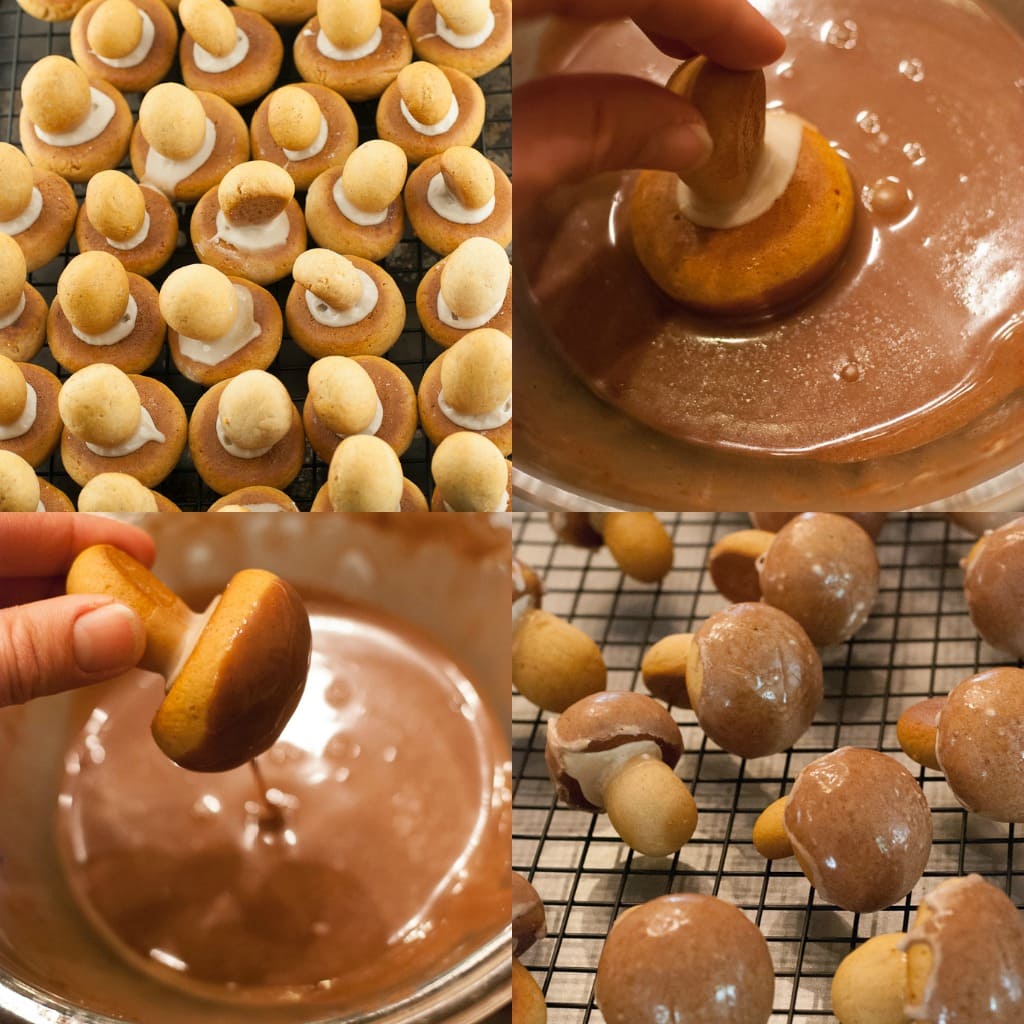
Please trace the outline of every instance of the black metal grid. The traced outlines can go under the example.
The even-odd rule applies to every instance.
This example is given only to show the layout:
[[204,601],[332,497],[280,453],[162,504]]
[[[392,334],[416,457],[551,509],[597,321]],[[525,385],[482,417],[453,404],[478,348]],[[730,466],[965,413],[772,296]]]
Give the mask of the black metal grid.
[[[0,140],[17,143],[21,80],[34,62],[52,52],[70,57],[69,23],[48,24],[23,13],[14,0],[0,0]],[[402,242],[381,264],[394,277],[407,303],[406,329],[388,355],[418,387],[425,368],[443,350],[428,338],[420,326],[415,307],[415,290],[423,275],[439,258],[416,239],[408,225]],[[486,95],[486,124],[477,146],[507,173],[511,174],[512,146],[511,119],[511,65],[507,62],[478,81]],[[158,490],[185,510],[206,509],[218,496],[199,479],[187,450],[180,463]],[[306,375],[312,360],[286,335],[281,350],[270,370],[281,379],[300,408],[307,394]],[[327,467],[307,444],[303,468],[288,491],[301,509],[308,509],[320,486],[325,482]],[[146,373],[166,383],[183,402],[189,415],[204,388],[187,380],[176,370],[166,346],[157,361]],[[432,447],[420,428],[402,461],[405,474],[430,497],[433,485],[429,469]],[[56,293],[56,282],[68,259],[78,251],[73,236],[65,252],[50,264],[29,276],[49,304]],[[151,279],[157,288],[174,268],[198,261],[187,239],[191,205],[178,204],[179,226],[184,230],[183,243],[167,266]],[[36,471],[75,500],[79,489],[65,472],[58,451]],[[360,143],[375,137],[375,102],[351,104],[358,122]],[[299,80],[290,55],[297,29],[280,29],[285,49],[285,59],[277,85]],[[58,367],[45,346],[34,361],[64,378],[69,375]],[[283,306],[292,281],[290,277],[269,288]],[[134,115],[142,96],[125,94]],[[240,109],[247,123],[258,102]],[[167,79],[182,81],[177,61]],[[84,186],[74,186],[80,202],[84,196]],[[121,167],[131,173],[128,160]]]
[[[514,785],[513,866],[534,883],[546,906],[549,935],[523,957],[547,995],[550,1024],[602,1023],[591,994],[595,972],[607,929],[623,909],[674,890],[715,894],[738,905],[760,926],[769,943],[778,978],[772,1023],[832,1021],[829,987],[837,965],[854,946],[872,935],[906,929],[922,896],[947,877],[977,871],[1024,906],[1024,847],[1016,848],[1014,828],[964,813],[939,774],[918,767],[903,756],[896,741],[895,724],[905,707],[924,697],[943,693],[982,667],[1007,663],[1007,658],[978,640],[965,610],[959,561],[969,550],[973,539],[940,517],[892,516],[878,539],[882,589],[870,621],[850,643],[823,651],[826,698],[811,729],[790,752],[749,762],[730,756],[705,739],[692,712],[674,710],[687,744],[681,774],[691,787],[701,814],[694,838],[674,859],[647,858],[630,853],[604,818],[557,806],[543,761],[546,716],[517,694],[513,700]],[[844,744],[873,747],[894,755],[920,779],[933,812],[935,842],[925,875],[903,903],[876,914],[856,915],[822,903],[792,860],[768,865],[751,846],[754,819],[769,803],[788,792],[796,775],[809,761]],[[708,549],[721,535],[749,524],[742,513],[666,515],[677,551],[673,572],[657,587],[625,580],[605,550],[593,553],[556,543],[543,515],[516,516],[515,551],[545,580],[545,607],[574,623],[602,645],[612,689],[644,689],[639,670],[642,655],[657,639],[674,632],[692,632],[710,613],[725,605],[704,570]]]

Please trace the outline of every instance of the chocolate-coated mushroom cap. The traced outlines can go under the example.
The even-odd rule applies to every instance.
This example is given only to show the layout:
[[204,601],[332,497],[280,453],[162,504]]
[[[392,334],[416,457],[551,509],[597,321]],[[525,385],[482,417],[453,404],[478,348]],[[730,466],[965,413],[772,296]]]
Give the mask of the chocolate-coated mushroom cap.
[[607,1024],[664,1024],[668,1022],[703,1024],[766,1024],[771,1013],[775,986],[773,966],[767,943],[758,928],[736,907],[712,896],[686,893],[667,895],[629,910],[615,922],[603,948],[596,979],[596,998]]
[[[797,513],[781,512],[751,512],[747,514],[755,528],[772,532],[777,532],[795,517]],[[839,513],[859,524],[874,540],[878,536],[887,518],[887,513],[881,512],[874,512],[858,513]]]
[[1024,618],[1019,611],[1024,605],[1024,518],[1019,518],[984,536],[971,552],[964,565],[966,572],[964,590],[971,620],[981,637],[992,646],[1019,659],[1024,657]]
[[534,887],[518,873],[512,872],[512,905],[511,918],[514,947],[513,956],[521,956],[537,941],[546,935],[546,921],[542,902]]
[[802,869],[824,899],[852,912],[869,912],[885,908],[906,896],[921,876],[928,861],[932,838],[931,814],[922,790],[908,771],[893,758],[874,750],[844,747],[809,764],[798,776],[785,810],[784,824]]

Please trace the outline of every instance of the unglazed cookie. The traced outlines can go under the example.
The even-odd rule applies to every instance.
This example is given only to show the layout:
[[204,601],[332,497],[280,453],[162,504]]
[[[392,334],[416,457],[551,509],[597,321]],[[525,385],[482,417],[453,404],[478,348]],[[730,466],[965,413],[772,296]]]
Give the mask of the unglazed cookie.
[[137,274],[129,274],[115,257],[105,252],[84,252],[70,261],[58,280],[57,295],[50,309],[47,324],[47,338],[52,355],[64,369],[74,372],[94,363],[108,363],[127,373],[141,373],[154,363],[162,348],[166,334],[166,325],[160,312],[157,291],[151,283]]
[[498,447],[481,435],[473,432],[461,431],[449,435],[442,440],[435,452],[430,466],[435,485],[431,506],[434,511],[460,512],[484,512],[505,511],[511,508],[511,468]]
[[327,481],[318,493],[310,511],[314,512],[335,511],[387,512],[427,511],[427,504],[423,495],[413,483],[403,477],[401,464],[395,451],[384,441],[376,437],[365,435],[354,435],[344,439],[336,449],[330,463]]
[[309,187],[306,203],[306,220],[310,233],[319,245],[339,253],[371,260],[383,260],[401,242],[405,223],[402,193],[408,167],[407,157],[398,146],[382,140],[372,140],[359,146],[348,158],[342,167],[333,167],[320,174]]
[[354,114],[345,99],[327,87],[311,83],[299,83],[283,86],[266,97],[253,115],[250,128],[251,148],[254,159],[270,161],[282,167],[291,175],[297,190],[307,190],[316,177],[331,167],[344,164],[358,143],[358,128]]
[[0,233],[0,355],[16,361],[28,361],[37,354],[45,337],[46,317],[46,302],[35,288],[27,283],[25,258],[21,248],[11,236]]
[[0,449],[17,455],[34,467],[44,462],[54,450],[60,437],[61,423],[57,400],[61,384],[53,374],[41,367],[27,363],[16,363],[0,354]]
[[488,239],[473,238],[462,243],[455,251],[433,266],[423,277],[417,289],[416,306],[421,323],[428,336],[443,347],[449,347],[470,330],[487,327],[512,335],[512,292],[511,267],[507,255],[500,245]]
[[72,182],[86,182],[95,173],[118,165],[126,154],[133,123],[131,110],[119,91],[107,82],[89,79],[84,71],[67,58],[51,54],[36,62],[25,75],[21,89],[22,106],[19,123],[21,147],[33,165],[53,172]]
[[25,12],[38,19],[49,22],[57,22],[71,20],[84,4],[84,0],[18,0],[18,4]]
[[178,38],[177,24],[167,5],[159,0],[90,0],[75,17],[70,34],[70,45],[75,61],[91,78],[106,81],[122,92],[144,92],[167,77],[176,54]]
[[403,149],[410,163],[417,164],[453,146],[471,146],[478,138],[483,128],[485,117],[485,99],[482,91],[474,80],[456,69],[439,67],[421,61],[409,65],[383,93],[377,108],[376,123],[379,137],[393,142]]
[[160,292],[160,309],[168,325],[168,341],[172,359],[180,372],[190,380],[208,386],[250,370],[264,370],[274,361],[282,341],[283,323],[278,303],[269,292],[247,280],[229,277],[212,267],[196,264],[175,270],[165,281]]
[[385,271],[374,263],[355,256],[348,258],[326,249],[314,249],[301,254],[295,262],[292,272],[295,280],[287,298],[285,316],[290,335],[303,350],[315,358],[327,356],[382,355],[399,339],[405,324],[405,302],[397,285]]
[[274,25],[283,26],[293,26],[302,24],[312,17],[316,11],[316,0],[242,0],[237,6],[259,13]]
[[20,456],[0,448],[0,512],[74,512],[74,506],[62,492],[37,476],[33,468]]
[[99,474],[87,482],[80,492],[78,500],[78,511],[89,513],[138,513],[181,512],[180,508],[167,498],[146,487],[133,477],[123,473],[112,472]]
[[409,14],[407,25],[417,57],[435,64],[457,69],[475,78],[479,78],[499,65],[512,53],[512,0],[417,0]]
[[279,489],[260,485],[255,485],[238,489],[222,497],[212,504],[208,510],[212,512],[243,510],[252,512],[299,511],[298,507],[288,495]]

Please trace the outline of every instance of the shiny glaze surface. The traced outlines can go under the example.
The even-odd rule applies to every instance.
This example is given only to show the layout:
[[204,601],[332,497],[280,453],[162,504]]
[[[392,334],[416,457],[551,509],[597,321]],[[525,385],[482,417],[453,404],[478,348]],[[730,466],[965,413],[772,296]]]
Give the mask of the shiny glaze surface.
[[985,641],[1000,650],[1024,659],[1024,619],[1018,611],[1024,603],[1024,519],[1016,519],[986,535],[964,563],[966,573],[964,587],[969,612],[972,622]]

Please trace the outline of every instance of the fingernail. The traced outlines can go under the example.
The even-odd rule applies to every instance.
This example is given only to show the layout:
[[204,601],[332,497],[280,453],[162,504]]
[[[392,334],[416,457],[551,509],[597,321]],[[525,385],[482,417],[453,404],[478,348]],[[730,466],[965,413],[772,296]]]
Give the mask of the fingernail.
[[73,650],[75,661],[81,671],[87,673],[101,672],[116,673],[134,667],[143,652],[145,640],[140,621],[135,613],[123,604],[111,603],[84,613],[74,623],[72,633]]

